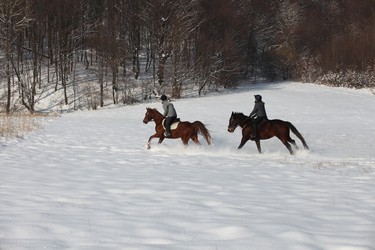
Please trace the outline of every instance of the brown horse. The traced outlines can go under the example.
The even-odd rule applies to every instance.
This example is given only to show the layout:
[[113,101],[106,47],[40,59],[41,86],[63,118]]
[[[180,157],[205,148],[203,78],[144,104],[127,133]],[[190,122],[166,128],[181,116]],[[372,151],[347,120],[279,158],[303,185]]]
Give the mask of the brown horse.
[[[290,130],[300,139],[305,149],[309,149],[304,139],[297,129],[289,122],[275,119],[276,120],[267,120],[263,122],[259,125],[258,132],[258,139],[255,140],[259,154],[261,151],[260,140],[270,139],[275,136],[286,146],[290,153],[291,154],[295,154],[290,144],[291,143],[297,150],[298,148],[294,140],[290,136]],[[228,132],[233,133],[238,125],[242,128],[242,139],[238,149],[242,148],[247,141],[251,139],[252,131],[252,122],[248,119],[249,117],[241,113],[232,112],[231,116],[229,120]]]
[[[185,146],[187,146],[189,139],[192,139],[196,144],[200,144],[198,137],[198,132],[202,134],[209,146],[212,140],[210,134],[208,130],[202,122],[196,121],[192,123],[185,121],[179,123],[176,129],[171,129],[171,136],[166,138],[172,138],[173,139],[180,138]],[[150,108],[146,108],[146,112],[143,121],[146,125],[150,121],[154,120],[155,124],[155,129],[156,133],[151,136],[148,141],[147,149],[150,149],[150,143],[153,138],[159,138],[159,145],[166,137],[164,135],[165,130],[162,124],[165,117],[159,112],[155,109]]]

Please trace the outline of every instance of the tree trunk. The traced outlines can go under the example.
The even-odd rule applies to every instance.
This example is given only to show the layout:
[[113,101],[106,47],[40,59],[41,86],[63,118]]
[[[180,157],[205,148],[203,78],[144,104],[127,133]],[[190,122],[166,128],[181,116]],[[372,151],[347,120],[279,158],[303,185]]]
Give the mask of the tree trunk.
[[169,54],[167,55],[162,52],[159,52],[159,62],[157,75],[158,79],[159,86],[162,87],[164,82],[164,75],[165,65],[167,60],[169,56]]
[[10,57],[8,53],[6,56],[7,57],[6,68],[7,86],[7,98],[6,109],[6,113],[8,114],[10,113],[11,101],[11,95],[12,91],[11,86],[11,80],[10,63]]

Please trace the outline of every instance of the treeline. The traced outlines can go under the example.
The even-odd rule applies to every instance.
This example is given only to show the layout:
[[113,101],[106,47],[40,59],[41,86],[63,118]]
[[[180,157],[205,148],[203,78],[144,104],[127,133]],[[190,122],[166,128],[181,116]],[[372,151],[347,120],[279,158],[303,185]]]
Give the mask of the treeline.
[[[176,99],[187,91],[195,91],[199,94],[205,90],[221,87],[228,88],[233,86],[241,79],[256,79],[261,77],[270,80],[281,80],[290,79],[356,87],[373,86],[375,50],[375,2],[371,0],[169,0],[0,0],[0,108],[9,113],[20,103],[31,112],[35,112],[35,107],[44,92],[53,90],[62,92],[61,102],[64,106],[83,99],[90,109],[102,106],[109,98],[114,104],[133,102],[156,93],[167,93]],[[88,83],[84,76],[95,81]]]

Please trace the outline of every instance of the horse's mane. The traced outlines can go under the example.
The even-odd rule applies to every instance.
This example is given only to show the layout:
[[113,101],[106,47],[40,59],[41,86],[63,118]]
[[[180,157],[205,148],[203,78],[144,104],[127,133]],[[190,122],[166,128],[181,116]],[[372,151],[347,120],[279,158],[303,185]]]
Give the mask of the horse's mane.
[[157,110],[157,108],[152,108],[148,107],[145,109],[150,110],[151,110],[158,114],[162,116],[162,113]]
[[148,107],[146,109],[157,111],[160,112],[156,109],[158,108],[154,108]]
[[233,112],[234,115],[239,115],[247,117],[249,117],[245,115],[241,112]]

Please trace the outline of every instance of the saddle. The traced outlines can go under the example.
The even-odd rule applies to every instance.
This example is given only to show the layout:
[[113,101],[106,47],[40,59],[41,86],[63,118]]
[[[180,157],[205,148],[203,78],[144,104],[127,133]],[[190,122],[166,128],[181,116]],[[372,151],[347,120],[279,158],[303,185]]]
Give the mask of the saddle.
[[267,118],[263,118],[258,124],[258,128],[259,127],[265,124],[268,120]]
[[[172,130],[173,130],[177,128],[179,123],[181,122],[180,119],[181,118],[177,118],[171,123],[170,128]],[[163,119],[162,124],[162,125],[165,130],[165,119]]]
[[[257,122],[258,126],[262,124],[263,124],[269,120],[270,119],[268,119],[264,117],[262,118]],[[248,118],[253,124],[254,122],[254,121],[258,119],[259,118],[261,118],[256,116],[254,117]]]

